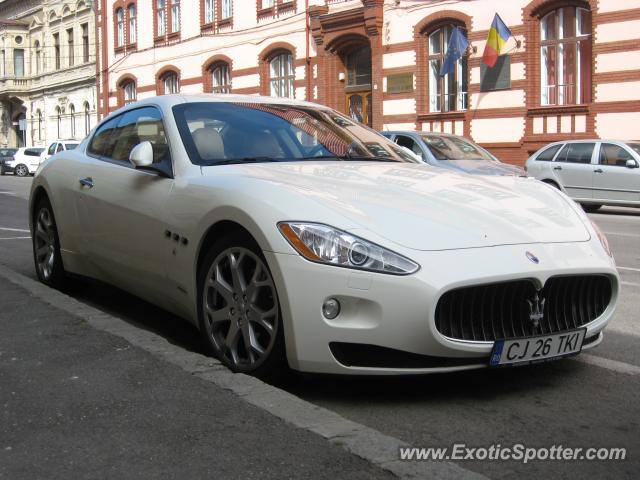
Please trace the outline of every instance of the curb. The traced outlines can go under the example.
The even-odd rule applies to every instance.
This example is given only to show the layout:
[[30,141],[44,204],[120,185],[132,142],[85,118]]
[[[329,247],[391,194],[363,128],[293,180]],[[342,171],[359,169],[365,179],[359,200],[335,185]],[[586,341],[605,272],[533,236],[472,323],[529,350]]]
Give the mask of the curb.
[[268,412],[286,422],[321,436],[330,442],[402,479],[467,480],[487,480],[487,477],[459,466],[453,462],[417,461],[399,461],[399,448],[410,446],[401,440],[347,419],[334,412],[315,405],[285,391],[267,384],[256,378],[243,374],[234,374],[216,359],[185,350],[168,342],[164,337],[139,328],[90,306],[14,271],[0,263],[0,276],[12,283],[25,289],[32,295],[60,310],[81,318],[95,328],[123,338],[131,344],[178,366],[189,373],[234,393],[248,403]]

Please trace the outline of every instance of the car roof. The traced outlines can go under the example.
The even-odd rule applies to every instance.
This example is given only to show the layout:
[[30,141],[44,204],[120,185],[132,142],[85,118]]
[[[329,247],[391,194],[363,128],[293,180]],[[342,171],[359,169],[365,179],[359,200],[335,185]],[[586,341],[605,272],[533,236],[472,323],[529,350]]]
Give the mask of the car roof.
[[596,142],[611,143],[640,143],[640,141],[636,140],[605,139],[589,138],[591,139],[570,139],[551,142],[543,146],[542,148],[545,148],[549,146],[554,145],[570,143],[592,143]]
[[305,106],[329,111],[329,107],[315,103],[293,99],[263,96],[232,94],[213,94],[201,93],[199,94],[178,94],[162,95],[150,97],[131,103],[112,112],[109,116],[122,113],[126,111],[144,106],[158,106],[162,108],[170,108],[179,104],[195,102],[222,102],[265,104],[271,104],[291,106]]
[[446,137],[465,138],[465,137],[453,134],[446,133],[442,132],[416,131],[405,131],[394,130],[390,131],[383,131],[379,133],[386,134],[391,134],[414,135],[424,135],[437,136]]

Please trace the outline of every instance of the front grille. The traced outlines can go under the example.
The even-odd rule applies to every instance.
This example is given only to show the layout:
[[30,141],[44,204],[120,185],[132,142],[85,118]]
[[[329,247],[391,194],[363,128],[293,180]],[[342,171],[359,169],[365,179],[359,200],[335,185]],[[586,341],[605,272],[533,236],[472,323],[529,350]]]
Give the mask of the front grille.
[[[567,276],[550,278],[541,290],[537,292],[533,280],[521,280],[459,288],[446,292],[440,299],[436,307],[435,320],[437,331],[450,338],[474,341],[490,341],[561,332],[582,327],[598,317],[604,312],[611,300],[612,294],[611,279],[602,275],[588,275],[586,276]],[[535,322],[535,306],[539,306],[543,315]],[[539,298],[536,303],[536,292]]]

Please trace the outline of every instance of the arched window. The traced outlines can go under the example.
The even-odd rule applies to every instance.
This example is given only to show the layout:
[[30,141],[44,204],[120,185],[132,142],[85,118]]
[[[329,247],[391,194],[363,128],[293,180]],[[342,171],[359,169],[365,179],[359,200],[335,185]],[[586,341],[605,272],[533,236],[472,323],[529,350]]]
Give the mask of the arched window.
[[124,105],[136,101],[136,85],[134,80],[129,80],[122,84]]
[[127,9],[128,19],[128,44],[135,44],[137,40],[137,13],[135,4],[130,4]]
[[172,0],[171,7],[171,33],[180,31],[180,0]]
[[541,105],[560,105],[585,103],[591,100],[591,13],[588,9],[574,6],[569,6],[556,9],[543,16],[540,21]]
[[290,52],[286,51],[273,57],[269,63],[270,85],[270,95],[276,97],[295,98],[295,93],[294,88],[295,72],[293,64],[293,57]]
[[215,1],[213,0],[204,0],[204,23],[207,24],[213,23],[215,19]]
[[38,141],[41,141],[42,139],[42,114],[41,110],[37,110],[37,127],[38,137]]
[[34,71],[36,75],[40,74],[41,52],[40,43],[37,39],[34,44],[35,56],[35,65]]
[[71,134],[71,138],[76,138],[76,134],[75,113],[75,107],[72,103],[69,108],[70,108],[70,122]]
[[347,87],[370,87],[371,83],[372,73],[371,50],[369,46],[365,46],[357,49],[346,55],[345,60],[345,64],[347,72]]
[[467,57],[465,54],[457,61],[453,72],[440,77],[440,70],[447,52],[447,47],[453,31],[454,25],[449,23],[433,31],[428,35],[428,78],[429,112],[442,112],[466,110],[468,103],[468,72]]
[[116,10],[116,30],[117,34],[116,43],[116,47],[122,47],[125,41],[124,22],[124,11],[121,7]]
[[156,0],[156,11],[157,19],[156,29],[157,27],[156,35],[161,36],[166,34],[166,18],[167,14],[166,5],[166,0]]
[[225,62],[216,62],[211,66],[209,70],[211,77],[212,93],[231,93],[231,77],[229,65]]
[[90,107],[88,102],[84,102],[84,122],[85,136],[89,134],[90,130]]
[[61,108],[56,106],[57,131],[57,137],[58,139],[61,138]]
[[169,71],[162,76],[161,79],[163,89],[162,94],[174,94],[179,92],[179,81],[178,74],[172,71]]

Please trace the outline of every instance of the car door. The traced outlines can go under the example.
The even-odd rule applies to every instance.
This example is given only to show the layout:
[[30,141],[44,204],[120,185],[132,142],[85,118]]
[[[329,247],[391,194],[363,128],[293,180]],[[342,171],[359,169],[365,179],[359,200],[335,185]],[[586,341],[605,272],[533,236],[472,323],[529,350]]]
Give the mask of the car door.
[[166,229],[164,219],[166,201],[173,186],[173,179],[154,170],[135,169],[128,160],[130,151],[138,144],[146,140],[152,142],[154,153],[154,164],[170,163],[171,159],[160,112],[156,107],[144,107],[128,111],[108,121],[99,127],[89,143],[84,161],[77,171],[77,211],[83,252],[100,278],[148,299],[156,295],[162,295],[167,257],[174,247],[172,239],[165,236]]
[[42,159],[45,160],[47,159],[56,153],[56,150],[58,146],[58,142],[54,142],[49,145],[49,146],[46,151],[42,154]]
[[594,170],[593,189],[594,198],[606,201],[623,201],[635,202],[640,201],[640,169],[636,167],[632,168],[627,167],[627,161],[632,160],[637,167],[638,162],[632,153],[622,144],[602,142],[599,144],[598,165]]
[[567,194],[576,199],[592,199],[593,174],[594,166],[592,163],[594,159],[595,142],[568,142],[556,156],[552,166],[552,173],[559,184],[563,186]]

